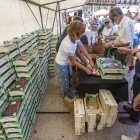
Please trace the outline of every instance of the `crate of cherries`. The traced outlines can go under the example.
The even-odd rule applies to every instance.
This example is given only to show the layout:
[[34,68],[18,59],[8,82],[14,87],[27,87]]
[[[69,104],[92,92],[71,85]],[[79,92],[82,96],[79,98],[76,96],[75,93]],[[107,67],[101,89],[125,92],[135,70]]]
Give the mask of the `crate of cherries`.
[[12,84],[8,90],[9,90],[10,97],[11,96],[16,96],[25,95],[30,84],[30,79],[24,78],[20,78],[22,79],[16,79],[16,82],[15,80],[13,84]]

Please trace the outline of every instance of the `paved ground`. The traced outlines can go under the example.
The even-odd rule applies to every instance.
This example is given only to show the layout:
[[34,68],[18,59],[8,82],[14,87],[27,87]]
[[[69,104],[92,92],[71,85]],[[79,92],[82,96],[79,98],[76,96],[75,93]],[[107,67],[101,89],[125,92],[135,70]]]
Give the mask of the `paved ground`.
[[[130,115],[125,113],[121,114],[118,114],[118,116],[116,121],[113,127],[111,128],[106,128],[103,130],[98,131],[91,133],[87,133],[87,132],[81,136],[75,136],[74,131],[74,119],[72,115],[68,113],[64,114],[59,113],[54,114],[37,114],[36,116],[36,120],[32,128],[32,132],[31,135],[30,140],[121,140],[121,135],[123,134],[128,136],[135,137],[138,135],[140,129],[140,125],[139,124],[135,126],[130,126],[122,124],[117,120],[121,116],[128,116]],[[68,112],[68,109],[60,93],[60,90],[57,78],[56,76],[50,78],[46,91],[40,105],[38,112]],[[129,98],[132,99],[132,90],[130,90],[133,82],[132,78],[134,73],[134,72],[130,74],[127,73],[128,69],[127,67],[125,74],[125,76],[129,83]],[[118,110],[122,112],[126,112],[122,109],[123,104],[127,104],[127,102],[124,102],[119,104],[119,108]]]

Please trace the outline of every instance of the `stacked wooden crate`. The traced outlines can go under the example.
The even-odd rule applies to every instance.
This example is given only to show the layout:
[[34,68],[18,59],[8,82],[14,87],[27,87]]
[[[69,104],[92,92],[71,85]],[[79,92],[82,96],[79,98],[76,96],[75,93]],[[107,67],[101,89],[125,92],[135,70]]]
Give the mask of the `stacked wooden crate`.
[[85,112],[84,108],[83,99],[76,99],[74,102],[74,111],[75,125],[75,135],[82,135],[82,133],[85,133]]
[[112,127],[114,125],[116,118],[118,114],[117,108],[118,110],[118,105],[115,100],[110,91],[105,89],[100,89],[99,92],[99,97],[102,108],[104,115],[105,113],[107,117],[105,123],[106,123],[106,127]]
[[50,43],[50,50],[51,54],[49,58],[49,74],[51,75],[55,75],[54,60],[55,62],[56,52],[56,44],[58,40],[58,36],[57,35],[53,35],[51,38]]
[[0,124],[1,122],[0,129],[0,139],[23,139],[28,140],[30,133],[31,127],[35,117],[36,111],[40,103],[41,99],[45,92],[45,88],[46,88],[49,76],[48,67],[48,57],[50,56],[50,52],[47,51],[50,50],[49,45],[50,37],[52,34],[52,29],[48,29],[43,31],[48,32],[48,42],[46,45],[46,49],[43,45],[42,39],[38,38],[38,31],[31,32],[31,34],[22,35],[21,37],[16,37],[9,41],[5,41],[0,47]]
[[[83,103],[83,99],[76,99],[76,101],[74,101],[74,110],[75,128],[75,135],[82,135],[82,133],[85,133],[85,121],[87,124],[87,131],[90,132],[94,132],[97,130],[101,130],[105,128],[106,127],[112,127],[114,124],[116,120],[118,112],[118,110],[117,112],[118,106],[115,100],[110,91],[104,89],[100,89],[99,92],[99,97],[98,94],[91,95],[93,94],[86,94],[85,98],[84,99],[84,105]],[[84,109],[85,107],[85,111]]]

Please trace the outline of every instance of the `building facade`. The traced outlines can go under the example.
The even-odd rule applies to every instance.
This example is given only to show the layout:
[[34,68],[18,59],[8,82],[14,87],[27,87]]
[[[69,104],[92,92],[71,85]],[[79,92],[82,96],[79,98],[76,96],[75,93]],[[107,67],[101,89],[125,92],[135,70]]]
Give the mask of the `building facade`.
[[133,5],[138,5],[139,7],[140,3],[140,0],[90,0],[83,6],[82,11],[83,9],[83,16],[86,17],[86,15],[89,19],[91,15],[93,17],[94,12],[98,11],[102,9],[109,10],[115,6],[118,6],[122,8],[126,8],[126,9]]

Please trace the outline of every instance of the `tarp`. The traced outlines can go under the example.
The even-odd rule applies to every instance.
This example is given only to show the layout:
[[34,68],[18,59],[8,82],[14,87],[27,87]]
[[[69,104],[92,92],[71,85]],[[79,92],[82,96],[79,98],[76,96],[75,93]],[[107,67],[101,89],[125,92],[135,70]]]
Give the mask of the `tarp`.
[[[60,10],[66,10],[66,12],[68,12],[80,9],[82,4],[83,5],[89,0],[79,0],[81,1],[77,0],[68,0],[64,1],[58,0],[30,0],[30,1],[40,4],[40,5],[48,3],[54,2],[61,1],[60,4]],[[45,5],[47,6],[44,5],[44,6],[54,10],[56,10],[56,4],[58,3],[52,3],[54,4]],[[76,7],[76,9],[74,8],[72,7]],[[63,12],[65,11],[60,11]]]
[[109,11],[104,9],[102,9],[98,11],[93,13],[93,15],[102,15],[109,14]]

